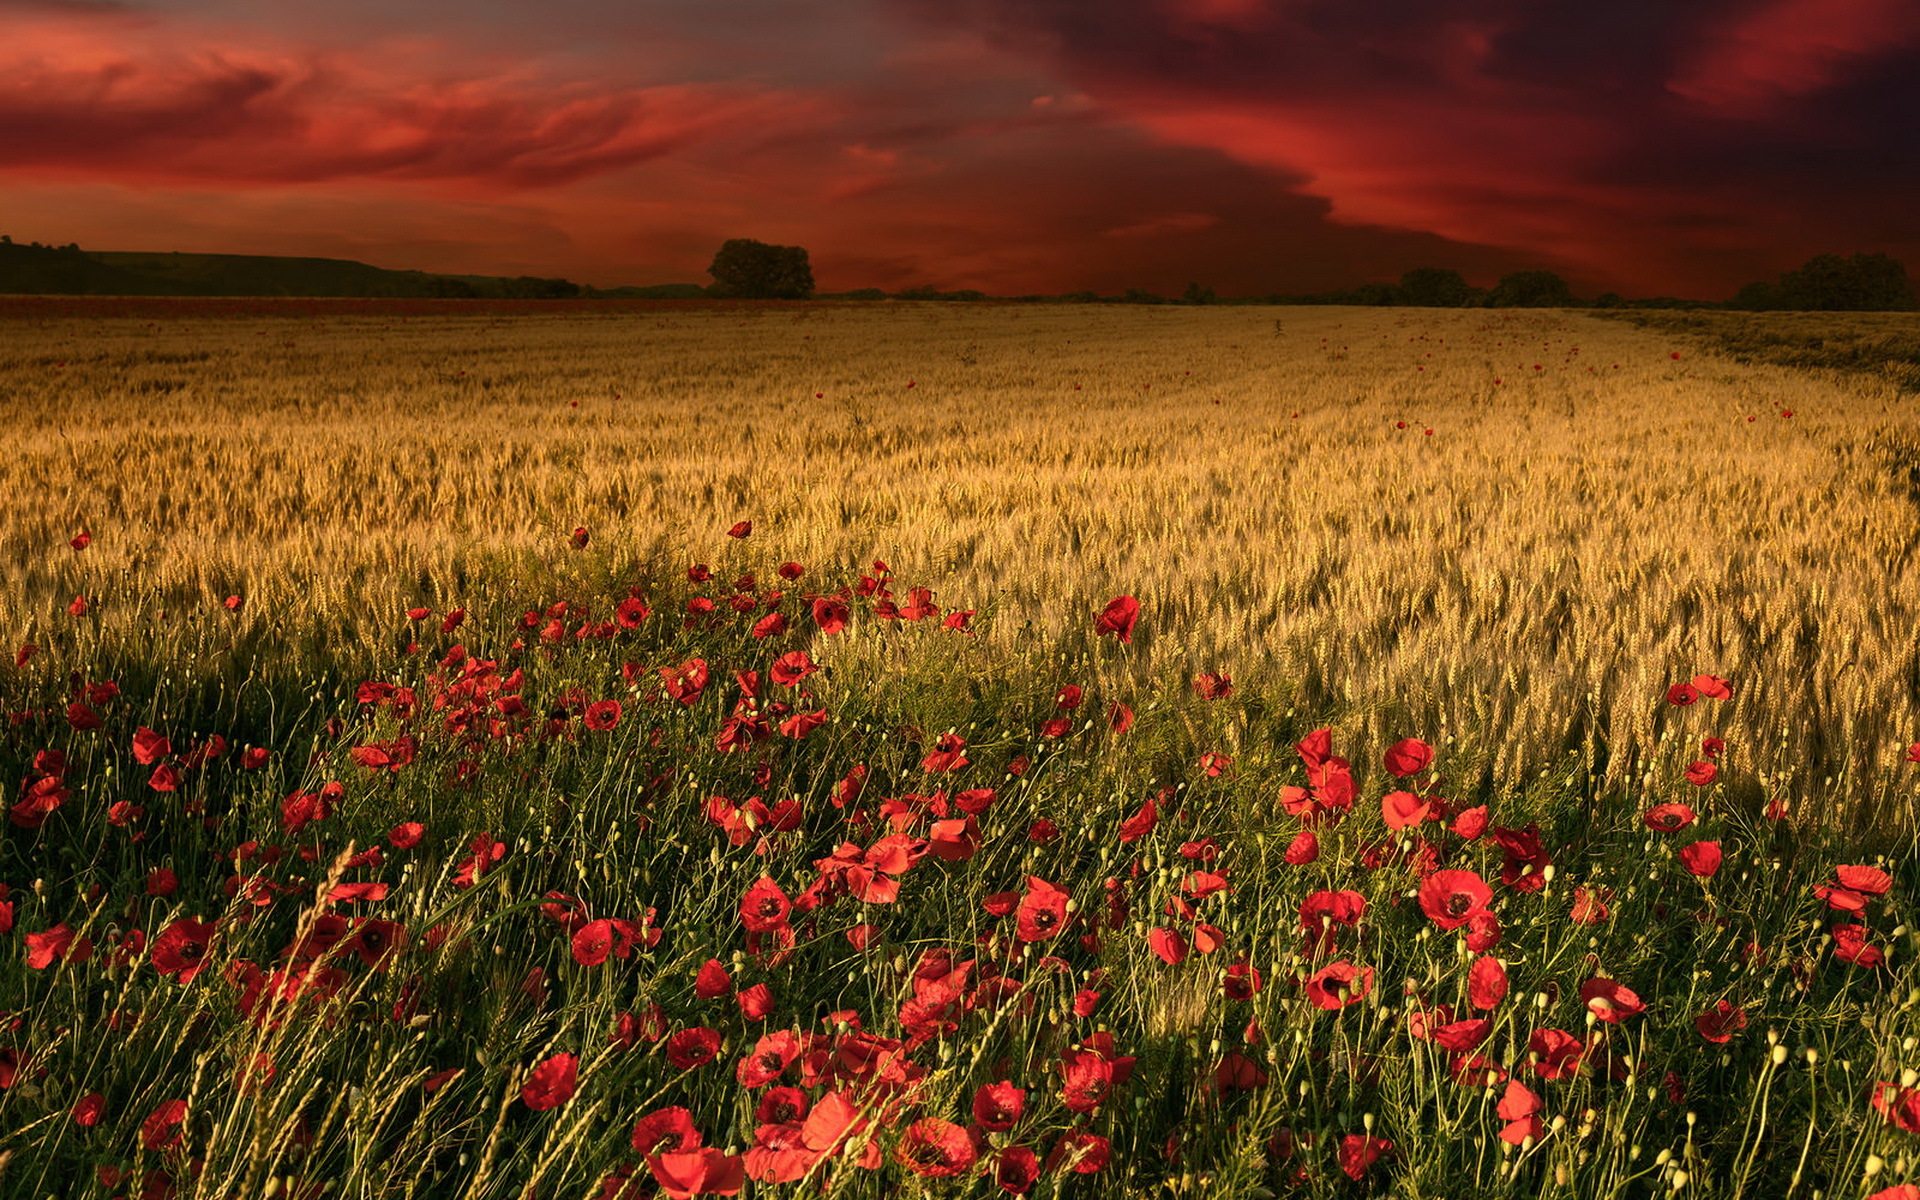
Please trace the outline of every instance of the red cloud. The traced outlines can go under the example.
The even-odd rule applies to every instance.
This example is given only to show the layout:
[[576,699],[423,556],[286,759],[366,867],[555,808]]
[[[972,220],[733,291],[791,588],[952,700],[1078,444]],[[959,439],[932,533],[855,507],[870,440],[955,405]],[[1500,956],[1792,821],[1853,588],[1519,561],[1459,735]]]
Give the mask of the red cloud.
[[367,178],[480,182],[517,189],[561,184],[654,159],[698,141],[786,120],[818,107],[804,99],[746,87],[686,84],[616,88],[506,76],[420,80],[409,73],[312,51],[285,52],[244,41],[185,50],[166,37],[126,38],[129,21],[82,23],[0,20],[0,171],[87,177],[265,184]]
[[1920,40],[1920,11],[1908,0],[1777,0],[1717,33],[1667,85],[1672,92],[1703,105],[1735,115],[1757,113],[1774,100],[1817,92],[1837,81],[1858,61],[1896,52]]

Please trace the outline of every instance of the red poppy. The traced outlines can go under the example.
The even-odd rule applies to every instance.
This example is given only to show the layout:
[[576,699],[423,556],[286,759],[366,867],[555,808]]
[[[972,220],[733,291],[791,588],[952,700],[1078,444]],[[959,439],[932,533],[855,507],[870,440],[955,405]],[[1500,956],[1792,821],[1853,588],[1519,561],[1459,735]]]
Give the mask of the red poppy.
[[964,756],[965,741],[955,733],[946,733],[936,739],[934,750],[925,756],[922,762],[922,769],[929,772],[949,772],[968,766],[970,761]]
[[589,705],[584,714],[584,723],[587,729],[598,732],[605,732],[614,729],[621,718],[623,710],[618,700],[608,699]]
[[1247,1000],[1262,990],[1264,981],[1261,972],[1247,963],[1241,962],[1229,965],[1222,982],[1223,993],[1231,1000]]
[[1718,765],[1709,761],[1696,761],[1687,768],[1685,777],[1689,783],[1695,786],[1705,786],[1712,783],[1718,776]]
[[698,1149],[649,1155],[646,1160],[651,1174],[663,1193],[675,1200],[686,1200],[703,1195],[738,1195],[745,1183],[745,1163],[741,1156],[729,1155],[718,1149],[703,1147]]
[[1544,1106],[1540,1097],[1517,1081],[1510,1080],[1502,1097],[1496,1107],[1496,1115],[1507,1123],[1500,1133],[1502,1139],[1517,1147],[1530,1138],[1537,1141],[1542,1135],[1544,1127],[1538,1116]]
[[1670,703],[1677,706],[1684,706],[1693,704],[1699,697],[1698,689],[1689,684],[1674,684],[1667,690],[1667,698]]
[[1357,1181],[1362,1179],[1373,1164],[1385,1155],[1391,1152],[1393,1144],[1390,1140],[1358,1134],[1351,1134],[1343,1137],[1338,1150],[1338,1161],[1343,1172],[1350,1178]]
[[1835,868],[1837,885],[1818,885],[1813,889],[1816,896],[1825,900],[1832,909],[1856,913],[1864,912],[1871,898],[1885,894],[1891,886],[1891,877],[1887,872],[1867,865],[1842,865]]
[[829,635],[843,631],[849,623],[851,612],[845,600],[836,596],[825,596],[815,598],[812,605],[812,615],[821,633]]
[[694,985],[695,995],[703,999],[713,999],[728,995],[733,991],[733,979],[720,959],[709,959],[697,972]]
[[1223,699],[1231,695],[1233,690],[1230,675],[1214,672],[1208,672],[1195,676],[1192,685],[1194,692],[1202,699],[1209,701]]
[[677,1032],[668,1038],[665,1047],[665,1055],[668,1061],[675,1069],[685,1071],[703,1066],[713,1061],[721,1046],[722,1038],[718,1031],[704,1027],[692,1027]]
[[977,1152],[964,1127],[936,1118],[923,1118],[909,1126],[894,1152],[894,1159],[914,1174],[931,1177],[953,1177],[965,1172],[976,1162]]
[[1135,714],[1133,709],[1124,703],[1115,702],[1107,709],[1107,718],[1110,731],[1117,735],[1126,734],[1135,724]]
[[408,849],[418,845],[424,833],[424,825],[418,822],[404,822],[390,829],[388,836],[389,843],[396,849]]
[[1093,1050],[1073,1049],[1061,1055],[1061,1073],[1063,1088],[1063,1102],[1072,1112],[1091,1113],[1110,1096],[1115,1080],[1114,1066],[1105,1056]]
[[1302,830],[1297,834],[1283,854],[1284,860],[1291,865],[1307,865],[1317,860],[1320,849],[1317,837],[1312,830]]
[[1113,598],[1096,618],[1095,623],[1096,634],[1102,636],[1115,636],[1122,644],[1130,644],[1140,607],[1136,599],[1128,594]]
[[1702,841],[1687,846],[1678,853],[1684,867],[1696,877],[1711,878],[1716,874],[1722,864],[1722,851],[1718,841]]
[[1658,805],[1648,810],[1642,818],[1646,827],[1657,832],[1676,832],[1692,824],[1696,818],[1694,811],[1684,803],[1671,802]]
[[1578,994],[1588,1009],[1600,1021],[1617,1024],[1625,1018],[1645,1012],[1645,1005],[1632,990],[1612,979],[1595,977],[1582,984]]
[[1069,894],[1037,876],[1029,876],[1027,889],[1016,907],[1016,935],[1022,943],[1048,939],[1058,935],[1066,923]]
[[982,1128],[991,1132],[1010,1132],[1018,1122],[1024,1110],[1025,1090],[1017,1087],[1007,1080],[998,1083],[983,1085],[977,1089],[972,1102],[972,1118]]
[[1040,1171],[1039,1162],[1033,1150],[1023,1146],[1012,1146],[1001,1150],[995,1158],[993,1176],[996,1183],[1003,1192],[1018,1196],[1027,1194],[1037,1181]]
[[83,529],[72,538],[69,544],[74,551],[83,551],[89,547],[92,541],[92,537],[89,531]]
[[1700,1036],[1708,1042],[1722,1044],[1729,1042],[1733,1035],[1746,1027],[1747,1019],[1745,1012],[1723,998],[1714,1007],[1699,1014],[1695,1023]]
[[1231,1092],[1253,1090],[1266,1085],[1269,1081],[1268,1073],[1259,1067],[1254,1061],[1238,1051],[1227,1051],[1216,1065],[1213,1074],[1214,1090],[1223,1096]]
[[1880,967],[1884,962],[1884,954],[1882,950],[1868,941],[1870,930],[1863,924],[1847,924],[1834,927],[1832,931],[1835,943],[1834,953],[1836,959],[1869,969]]
[[570,545],[576,550],[582,550],[588,545],[590,538],[589,531],[584,527],[576,527],[570,538]]
[[1586,1047],[1581,1040],[1562,1030],[1554,1028],[1536,1029],[1530,1036],[1527,1048],[1535,1072],[1543,1079],[1552,1081],[1571,1077],[1578,1072]]
[[1488,808],[1484,804],[1464,810],[1457,815],[1451,828],[1455,835],[1467,841],[1477,840],[1486,830],[1488,823]]
[[177,887],[177,877],[171,869],[158,867],[149,871],[146,883],[146,891],[150,896],[163,897],[173,894]]
[[1608,902],[1613,895],[1613,889],[1582,886],[1575,886],[1570,918],[1575,924],[1592,925],[1604,922],[1610,914]]
[[1728,680],[1708,674],[1695,675],[1690,685],[1697,690],[1700,695],[1716,699],[1727,699],[1731,697],[1730,684]]
[[697,702],[711,678],[707,662],[702,658],[694,657],[674,667],[661,667],[658,672],[663,681],[663,689],[670,697],[684,705],[691,706]]
[[1897,1086],[1891,1082],[1881,1081],[1876,1083],[1870,1099],[1871,1107],[1882,1115],[1886,1122],[1909,1133],[1920,1134],[1920,1090]]
[[85,1127],[92,1127],[98,1123],[104,1108],[104,1098],[102,1094],[95,1092],[82,1097],[71,1109],[72,1118],[76,1124]]
[[1432,802],[1412,793],[1395,790],[1384,795],[1380,801],[1383,820],[1391,830],[1400,831],[1420,824],[1433,812]]
[[1429,874],[1419,888],[1419,902],[1424,913],[1442,930],[1454,930],[1464,925],[1477,913],[1485,910],[1491,899],[1491,888],[1476,872],[1469,870],[1442,870]]
[[1421,740],[1409,738],[1398,742],[1385,753],[1385,765],[1389,772],[1398,777],[1403,777],[1416,774],[1429,766],[1433,757],[1433,748]]
[[743,921],[748,931],[767,932],[786,924],[792,908],[791,901],[775,881],[763,876],[741,897],[740,908]]
[[1920,763],[1920,742],[1916,742],[1909,746],[1903,761],[1914,763]]
[[[79,947],[91,947],[84,938],[76,940],[74,932],[64,923],[60,923],[42,932],[25,934],[25,940],[28,950],[26,961],[29,968],[37,970],[44,969],[67,956],[71,950],[76,952],[74,961],[81,961],[84,956],[77,953]],[[6,910],[11,917],[11,904]]]
[[1339,960],[1317,971],[1305,981],[1304,990],[1309,1001],[1318,1007],[1331,1011],[1340,1009],[1364,999],[1371,989],[1374,981],[1374,969],[1370,967],[1357,967],[1345,960]]
[[743,539],[751,534],[753,526],[751,520],[744,520],[736,523],[728,530],[728,536]]
[[70,604],[67,610],[70,615],[77,617],[85,615],[89,607],[88,602],[84,596],[76,596]]
[[666,1152],[693,1150],[699,1147],[703,1139],[693,1121],[692,1115],[686,1108],[676,1106],[658,1110],[641,1117],[634,1127],[631,1139],[632,1147],[644,1155]]
[[180,984],[187,984],[201,972],[215,931],[215,924],[182,917],[171,923],[153,942],[150,957],[151,963],[160,974],[171,976]]
[[142,1122],[140,1136],[141,1146],[147,1150],[159,1150],[179,1144],[181,1134],[181,1127],[187,1115],[187,1104],[183,1099],[169,1099],[161,1102]]
[[132,741],[132,750],[135,761],[142,765],[150,765],[172,754],[172,747],[169,739],[144,726],[137,728]]
[[1064,1163],[1071,1172],[1084,1174],[1096,1173],[1108,1166],[1111,1156],[1111,1144],[1107,1138],[1082,1130],[1070,1130],[1062,1136],[1048,1156],[1043,1169],[1051,1172]]
[[573,1054],[559,1053],[550,1057],[534,1067],[525,1080],[520,1094],[522,1102],[532,1111],[545,1111],[558,1107],[572,1097],[577,1089],[578,1058]]
[[818,666],[805,651],[796,650],[783,655],[773,661],[768,673],[773,682],[785,687],[795,687],[809,675],[818,670]]
[[1503,963],[1499,959],[1489,955],[1480,955],[1469,968],[1467,993],[1470,1004],[1477,1010],[1488,1011],[1498,1006],[1508,993],[1509,985],[1508,975]]

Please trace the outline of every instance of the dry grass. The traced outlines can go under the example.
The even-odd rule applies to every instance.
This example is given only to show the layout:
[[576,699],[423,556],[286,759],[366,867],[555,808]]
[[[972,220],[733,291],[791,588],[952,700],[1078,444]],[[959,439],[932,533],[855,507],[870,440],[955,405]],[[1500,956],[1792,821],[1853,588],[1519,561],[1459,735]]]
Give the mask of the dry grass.
[[[678,564],[723,553],[725,527],[751,517],[760,551],[815,565],[889,559],[903,584],[936,583],[942,602],[990,612],[987,646],[1012,644],[1022,624],[1077,631],[1111,594],[1129,592],[1144,604],[1135,669],[1157,677],[1225,669],[1244,687],[1287,684],[1296,705],[1340,711],[1354,745],[1458,735],[1451,758],[1507,782],[1551,767],[1615,783],[1637,778],[1659,745],[1665,685],[1704,670],[1733,678],[1736,699],[1717,710],[1729,773],[1811,810],[1910,822],[1913,794],[1890,781],[1901,747],[1920,735],[1920,412],[1886,380],[1812,376],[1677,348],[1668,334],[1561,313],[1255,309],[893,306],[514,316],[57,320],[1,322],[0,634],[43,637],[83,591],[104,627],[137,620],[136,589],[185,607],[246,595],[242,623],[282,638],[356,611],[454,602],[512,566],[567,558],[566,532],[587,525],[611,579],[649,559]],[[65,543],[83,525],[97,540],[83,556]],[[839,653],[884,653],[871,638]]]

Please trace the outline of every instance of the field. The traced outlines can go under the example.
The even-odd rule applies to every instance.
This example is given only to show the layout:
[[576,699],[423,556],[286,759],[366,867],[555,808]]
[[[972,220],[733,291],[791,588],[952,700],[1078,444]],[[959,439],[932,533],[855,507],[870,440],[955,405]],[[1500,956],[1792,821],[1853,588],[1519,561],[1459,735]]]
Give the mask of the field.
[[750,1194],[1857,1196],[1920,1181],[1920,980],[1909,966],[1920,774],[1920,404],[1897,371],[1767,361],[1691,325],[1651,328],[1564,312],[896,304],[506,306],[19,301],[0,305],[0,714],[0,771],[11,788],[0,875],[0,1195],[564,1197]]

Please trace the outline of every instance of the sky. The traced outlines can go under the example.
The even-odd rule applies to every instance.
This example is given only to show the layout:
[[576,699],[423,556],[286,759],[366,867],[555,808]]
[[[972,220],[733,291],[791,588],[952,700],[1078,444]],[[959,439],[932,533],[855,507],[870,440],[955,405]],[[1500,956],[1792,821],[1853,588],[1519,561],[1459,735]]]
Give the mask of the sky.
[[322,255],[432,271],[560,276],[600,286],[701,281],[718,245],[730,236],[807,247],[820,289],[937,287],[1007,294],[1143,288],[1175,295],[1192,281],[1238,296],[1344,288],[1423,266],[1454,267],[1482,286],[1517,268],[1559,270],[1580,292],[1720,298],[1822,252],[1885,251],[1920,269],[1920,2],[1906,0],[386,0],[0,0],[0,233],[92,249]]

